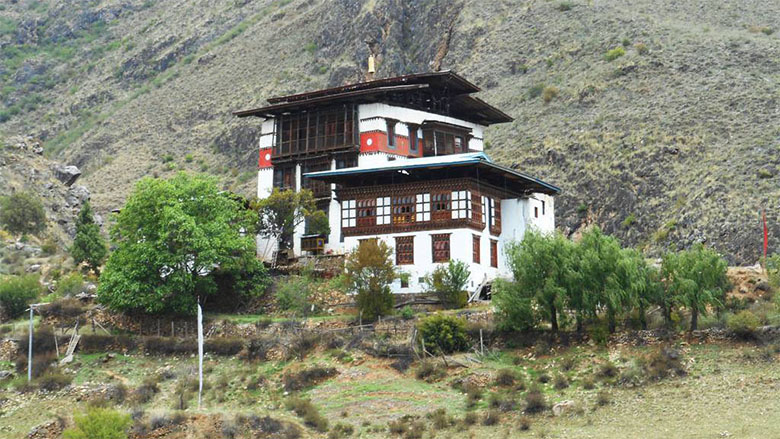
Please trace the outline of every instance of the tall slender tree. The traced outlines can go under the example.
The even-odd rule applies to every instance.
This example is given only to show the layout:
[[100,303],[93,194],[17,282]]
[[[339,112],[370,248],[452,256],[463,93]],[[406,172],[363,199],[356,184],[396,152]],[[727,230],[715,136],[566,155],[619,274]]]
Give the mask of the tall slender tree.
[[99,227],[95,222],[93,213],[89,201],[85,201],[79,213],[76,223],[76,235],[70,250],[71,255],[77,264],[84,262],[96,275],[100,275],[100,268],[106,258],[108,251],[105,240],[101,234]]

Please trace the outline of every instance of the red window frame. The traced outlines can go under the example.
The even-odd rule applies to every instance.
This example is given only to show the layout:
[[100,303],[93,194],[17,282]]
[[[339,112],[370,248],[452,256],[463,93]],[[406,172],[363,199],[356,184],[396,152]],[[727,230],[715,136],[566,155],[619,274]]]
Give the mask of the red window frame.
[[449,262],[450,260],[450,234],[431,234],[432,244],[432,259],[434,263]]
[[400,236],[395,238],[396,265],[410,265],[414,264],[414,236]]
[[473,262],[478,264],[480,263],[481,253],[480,245],[481,243],[481,237],[478,235],[473,235],[473,247],[472,251],[473,255]]
[[491,240],[490,245],[490,261],[491,267],[497,268],[498,266],[498,241],[494,240]]

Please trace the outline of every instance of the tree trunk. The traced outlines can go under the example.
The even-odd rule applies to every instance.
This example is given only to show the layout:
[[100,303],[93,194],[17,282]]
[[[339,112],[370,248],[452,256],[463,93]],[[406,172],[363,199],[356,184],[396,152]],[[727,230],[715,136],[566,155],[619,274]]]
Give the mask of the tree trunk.
[[616,318],[614,310],[610,307],[608,307],[607,312],[609,333],[615,333],[616,331]]
[[552,332],[558,332],[557,310],[554,304],[550,304],[550,315]]
[[576,315],[576,331],[581,334],[583,331],[583,319],[581,313],[578,312]]
[[647,323],[645,305],[640,300],[639,309],[639,316],[641,328],[643,330],[647,330]]
[[692,307],[691,312],[691,331],[693,331],[697,330],[698,324],[698,308],[696,307]]
[[662,306],[665,324],[666,327],[669,328],[671,327],[671,321],[672,323],[671,316],[671,306],[667,306],[666,304]]

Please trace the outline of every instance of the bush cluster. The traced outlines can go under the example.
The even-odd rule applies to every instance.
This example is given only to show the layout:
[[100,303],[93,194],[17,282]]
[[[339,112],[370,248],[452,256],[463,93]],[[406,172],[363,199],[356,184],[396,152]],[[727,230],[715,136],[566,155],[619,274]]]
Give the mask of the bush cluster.
[[27,307],[38,295],[42,290],[39,276],[32,274],[20,276],[4,276],[0,277],[0,306],[6,317],[11,318],[16,317],[23,313]]
[[292,411],[303,420],[305,425],[314,429],[319,432],[324,432],[328,430],[328,420],[320,414],[316,407],[311,402],[309,399],[304,399],[297,397],[290,397],[285,402],[285,406],[287,409]]
[[435,314],[422,320],[418,326],[422,343],[427,351],[433,353],[450,353],[468,349],[468,343],[465,320],[460,318],[443,314]]
[[467,264],[459,260],[451,260],[446,266],[442,265],[437,267],[433,272],[425,277],[425,281],[428,291],[435,294],[445,308],[452,309],[462,308],[466,306],[468,298],[468,294],[466,288],[470,274],[470,272]]
[[338,373],[336,369],[316,366],[297,372],[291,372],[284,375],[283,374],[282,381],[285,391],[299,391],[314,386],[323,381],[334,376]]

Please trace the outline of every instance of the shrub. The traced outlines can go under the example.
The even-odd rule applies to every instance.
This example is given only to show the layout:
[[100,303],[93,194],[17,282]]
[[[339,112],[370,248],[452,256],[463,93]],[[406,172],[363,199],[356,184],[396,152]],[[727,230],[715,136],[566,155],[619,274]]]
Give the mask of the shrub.
[[438,408],[432,412],[428,413],[427,417],[431,420],[433,428],[439,430],[449,428],[452,423],[452,417],[448,416],[447,412],[445,408]]
[[539,97],[542,93],[545,88],[545,84],[543,83],[533,85],[529,90],[528,93],[529,98],[533,99]]
[[72,377],[58,372],[48,372],[40,377],[37,381],[38,386],[41,390],[50,391],[55,391],[60,389],[68,385],[72,382]]
[[588,377],[583,378],[582,384],[583,388],[587,390],[591,390],[595,388],[595,383],[592,377],[588,376]]
[[598,406],[603,406],[608,405],[611,401],[611,396],[609,392],[605,389],[602,389],[597,393],[596,402]]
[[550,102],[559,95],[559,90],[557,87],[553,86],[548,86],[546,87],[545,87],[542,93],[542,98],[545,103],[549,103]]
[[46,225],[46,215],[41,200],[31,193],[25,192],[18,192],[8,196],[0,197],[0,224],[6,230],[12,233],[28,233],[37,235],[45,229]]
[[415,373],[416,378],[422,380],[432,382],[442,378],[446,374],[445,370],[432,361],[423,361],[418,368]]
[[505,369],[500,369],[497,373],[495,380],[496,385],[504,387],[508,387],[514,385],[517,378],[517,376],[514,370],[507,368],[503,368]]
[[320,432],[326,432],[328,427],[328,421],[319,412],[309,399],[303,399],[296,397],[291,397],[286,400],[285,405],[287,409],[295,412],[297,416],[301,417],[306,425]]
[[42,290],[38,275],[30,274],[21,276],[3,276],[0,280],[0,305],[8,318],[16,317],[23,313],[27,307],[38,295]]
[[233,356],[239,353],[243,347],[243,340],[236,338],[212,338],[204,341],[204,351],[221,356]]
[[558,373],[560,374],[556,374],[553,381],[553,385],[555,389],[561,390],[566,388],[569,387],[569,381],[565,374]]
[[80,340],[78,348],[81,353],[96,353],[105,352],[113,350],[126,351],[130,351],[136,349],[136,343],[133,337],[124,335],[113,336],[109,335],[93,334],[83,334]]
[[464,416],[462,420],[463,424],[468,426],[475,425],[478,421],[478,417],[476,413],[472,412],[467,412]]
[[185,162],[189,163],[193,162],[194,158],[193,154],[189,153],[185,155]]
[[560,2],[556,7],[557,11],[565,12],[571,10],[574,6],[575,5],[571,2]]
[[743,310],[736,314],[729,317],[727,321],[727,327],[738,336],[745,338],[751,337],[760,324],[760,319],[749,310]]
[[345,266],[347,283],[357,294],[356,300],[358,309],[363,319],[370,321],[374,320],[379,316],[387,315],[391,312],[394,298],[390,289],[390,285],[397,276],[392,258],[393,250],[385,243],[377,239],[368,239],[361,242],[357,249],[349,254]]
[[541,412],[547,409],[547,403],[543,394],[539,388],[533,388],[526,393],[525,398],[526,406],[525,411],[532,414]]
[[429,291],[435,294],[445,308],[452,309],[458,309],[466,306],[468,298],[468,294],[466,288],[470,274],[468,265],[459,260],[450,260],[447,266],[439,266],[430,274],[425,278],[425,282]]
[[101,234],[99,225],[95,222],[91,207],[88,201],[85,201],[78,215],[76,222],[76,235],[72,245],[69,250],[73,259],[76,264],[81,264],[83,261],[97,275],[101,274],[99,268],[103,264],[108,253],[108,249],[105,240]]
[[311,288],[313,281],[310,277],[294,275],[288,277],[276,285],[276,290],[275,294],[276,302],[280,309],[284,311],[291,311],[303,315],[307,315],[310,308],[309,303],[309,299],[312,293]]
[[74,420],[75,426],[64,431],[63,436],[64,439],[127,439],[127,430],[130,426],[132,422],[129,415],[121,413],[117,411],[103,408],[92,408],[80,415],[75,415]]
[[401,317],[405,320],[410,320],[414,318],[414,310],[408,305],[407,305],[402,308],[400,313]]
[[144,337],[143,342],[144,351],[147,353],[162,355],[190,354],[197,352],[197,343],[191,339],[179,339],[172,337],[159,337],[153,336],[151,337]]
[[643,42],[639,42],[634,45],[634,46],[638,54],[642,55],[647,54],[649,50],[646,44],[642,43]]
[[619,372],[617,366],[613,363],[608,360],[601,364],[598,371],[597,376],[602,379],[613,378],[617,376]]
[[679,350],[665,346],[660,346],[643,359],[643,363],[646,375],[650,378],[658,380],[672,375],[679,376],[684,376],[686,372],[682,359],[682,356]]
[[109,385],[106,391],[105,396],[106,399],[116,404],[120,404],[125,401],[128,392],[127,388],[124,384],[120,383]]
[[253,338],[248,341],[246,349],[242,358],[246,360],[255,361],[266,361],[268,358],[268,353],[275,343],[272,339]]
[[501,419],[501,412],[497,410],[488,410],[483,417],[482,424],[486,426],[491,426],[495,425],[499,423]]
[[573,370],[576,366],[577,365],[577,361],[576,357],[572,356],[565,356],[561,361],[561,362],[560,366],[563,371],[569,371]]
[[337,439],[349,437],[354,433],[354,427],[349,424],[339,422],[335,425],[333,427],[328,434],[328,439]]
[[72,299],[63,299],[49,304],[40,308],[40,313],[47,317],[51,316],[63,318],[74,318],[79,316],[84,312],[84,308],[79,300],[70,298]]
[[147,403],[153,399],[153,398],[160,390],[157,382],[151,379],[147,378],[133,393],[133,399],[137,402],[141,404]]
[[522,431],[526,431],[530,429],[531,425],[531,418],[527,416],[522,416],[519,421],[519,429]]
[[620,57],[624,56],[626,52],[624,48],[619,46],[612,49],[606,52],[604,56],[607,62],[608,61],[612,61]]
[[547,383],[550,381],[550,377],[548,373],[543,371],[537,376],[537,381],[540,383],[546,384]]
[[467,402],[466,406],[470,408],[474,406],[482,399],[483,395],[482,389],[475,385],[471,385],[466,388],[466,398]]
[[436,314],[421,321],[418,327],[422,341],[429,352],[435,352],[450,353],[467,349],[468,347],[465,322],[463,319],[442,314]]
[[313,367],[296,373],[287,373],[282,377],[282,381],[285,391],[299,391],[314,386],[323,381],[338,374],[336,368]]

